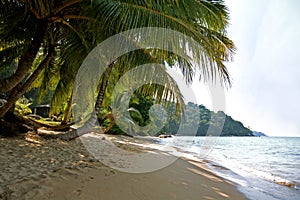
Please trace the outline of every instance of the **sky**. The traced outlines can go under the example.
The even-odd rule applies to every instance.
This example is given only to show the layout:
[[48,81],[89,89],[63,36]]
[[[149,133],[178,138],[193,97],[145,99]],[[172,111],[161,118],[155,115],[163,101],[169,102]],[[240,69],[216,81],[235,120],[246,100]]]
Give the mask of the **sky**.
[[[237,47],[236,55],[234,57],[234,62],[226,64],[231,75],[233,83],[232,87],[226,91],[226,107],[225,112],[248,127],[255,131],[259,131],[271,136],[300,136],[300,11],[300,1],[296,0],[224,0],[230,11],[230,25],[228,29],[228,35],[234,42]],[[201,93],[200,102],[211,109],[211,99],[204,98],[205,93]],[[202,87],[199,82],[194,82],[193,89]]]

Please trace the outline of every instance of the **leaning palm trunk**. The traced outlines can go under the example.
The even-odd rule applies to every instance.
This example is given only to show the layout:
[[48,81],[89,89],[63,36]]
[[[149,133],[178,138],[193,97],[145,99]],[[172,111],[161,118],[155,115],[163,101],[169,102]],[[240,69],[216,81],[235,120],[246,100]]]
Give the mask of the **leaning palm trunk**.
[[110,120],[110,124],[104,129],[104,133],[108,133],[113,126],[115,122],[115,119],[112,113],[105,115],[102,119],[102,120],[105,119],[109,119]]
[[15,103],[28,89],[41,72],[50,62],[53,58],[55,54],[55,49],[52,45],[49,49],[48,54],[45,59],[41,62],[37,68],[32,74],[25,82],[23,85],[17,85],[11,92],[9,99],[8,99],[6,104],[0,109],[0,118],[3,118],[8,111],[13,107]]
[[28,72],[31,68],[33,63],[40,48],[42,44],[44,36],[46,33],[46,26],[43,22],[38,27],[30,46],[28,49],[20,58],[16,72],[11,76],[7,78],[1,79],[0,80],[0,93],[2,93],[10,91],[18,85],[25,77],[28,73]]
[[113,62],[108,66],[107,71],[107,79],[104,78],[101,84],[100,89],[98,93],[97,98],[94,109],[95,113],[98,115],[100,111],[104,97],[106,88],[108,84],[108,80],[111,74],[113,66],[114,66],[115,62],[115,61]]
[[108,84],[108,81],[112,71],[112,69],[115,63],[115,61],[108,66],[106,74],[106,78],[104,77],[102,82],[101,83],[100,88],[98,93],[96,102],[95,104],[93,114],[92,112],[91,116],[83,126],[75,130],[70,131],[64,134],[60,134],[56,135],[61,139],[66,140],[71,140],[83,135],[89,132],[95,125],[98,119],[98,117],[97,117],[100,111],[105,94],[106,88]]
[[68,102],[67,109],[66,109],[63,121],[61,123],[62,125],[66,125],[68,123],[71,112],[72,105],[73,101],[73,91],[71,95],[71,96]]

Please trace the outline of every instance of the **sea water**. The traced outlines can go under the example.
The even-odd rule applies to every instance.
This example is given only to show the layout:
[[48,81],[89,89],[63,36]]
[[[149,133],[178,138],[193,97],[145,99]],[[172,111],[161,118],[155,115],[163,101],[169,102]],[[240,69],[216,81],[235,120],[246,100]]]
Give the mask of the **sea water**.
[[250,199],[283,200],[300,200],[300,138],[280,137],[220,137],[216,138],[214,143],[210,142],[209,153],[203,154],[203,146],[207,145],[207,137],[181,137],[183,136],[159,140],[160,143],[176,147],[186,155],[190,155],[201,160],[209,160],[208,165],[218,174],[236,183],[241,191]]

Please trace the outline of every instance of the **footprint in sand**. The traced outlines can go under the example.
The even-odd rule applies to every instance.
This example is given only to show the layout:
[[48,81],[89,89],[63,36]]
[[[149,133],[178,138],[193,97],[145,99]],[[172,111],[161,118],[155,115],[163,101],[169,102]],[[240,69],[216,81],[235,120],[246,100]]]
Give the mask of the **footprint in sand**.
[[106,172],[105,175],[106,176],[116,175],[115,174],[117,173],[113,170],[110,170]]

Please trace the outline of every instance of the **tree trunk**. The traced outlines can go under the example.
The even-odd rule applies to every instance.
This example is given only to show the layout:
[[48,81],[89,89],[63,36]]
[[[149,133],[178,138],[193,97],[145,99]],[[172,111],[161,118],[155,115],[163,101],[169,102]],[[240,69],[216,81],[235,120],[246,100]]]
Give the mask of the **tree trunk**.
[[105,93],[106,88],[108,83],[108,80],[110,76],[114,63],[115,62],[111,63],[107,69],[107,79],[104,78],[102,82],[98,93],[97,98],[94,109],[95,113],[98,115],[102,106],[103,101]]
[[69,131],[68,133],[62,134],[58,134],[57,136],[53,136],[65,140],[71,140],[90,132],[95,125],[98,119],[97,115],[98,115],[102,106],[102,104],[104,97],[105,91],[108,84],[108,80],[111,74],[113,66],[114,66],[115,62],[114,60],[108,67],[106,73],[106,78],[104,77],[102,83],[101,81],[100,89],[98,93],[96,102],[94,107],[94,111],[91,115],[91,116],[83,126],[75,130]]
[[113,114],[108,114],[101,120],[106,119],[110,119],[110,124],[104,129],[104,133],[108,133],[110,129],[111,129],[115,122],[115,120]]
[[71,110],[73,101],[73,91],[71,95],[71,96],[68,102],[67,109],[66,109],[63,121],[61,123],[62,125],[66,125],[68,123],[70,114],[71,114]]
[[18,63],[18,67],[15,73],[11,76],[0,80],[0,93],[8,92],[18,85],[25,77],[29,71],[32,66],[32,65],[41,46],[45,35],[47,30],[47,26],[45,22],[41,22],[37,28],[36,32],[34,36],[30,46],[26,52],[21,56],[19,61]]
[[15,103],[28,89],[41,72],[50,62],[54,56],[55,54],[55,50],[54,46],[50,46],[48,52],[48,54],[45,59],[41,62],[37,68],[32,74],[25,82],[22,86],[18,85],[17,85],[11,93],[10,97],[8,98],[7,102],[0,110],[0,118],[3,118],[8,111],[13,107]]

